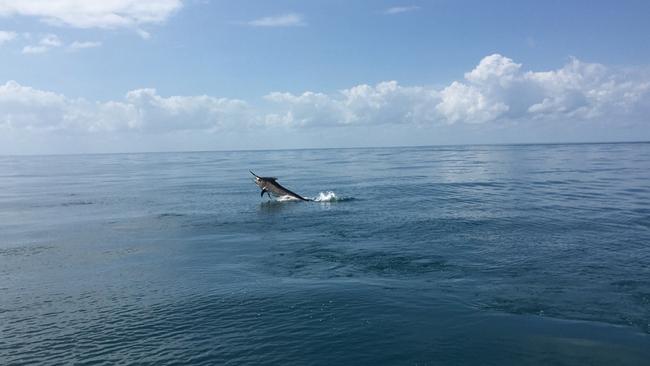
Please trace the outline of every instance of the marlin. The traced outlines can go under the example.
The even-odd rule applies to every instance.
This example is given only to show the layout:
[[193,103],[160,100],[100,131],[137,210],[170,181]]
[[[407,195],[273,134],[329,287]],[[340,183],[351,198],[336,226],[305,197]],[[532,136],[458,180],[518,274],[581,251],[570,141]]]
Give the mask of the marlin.
[[277,182],[277,178],[273,177],[261,177],[257,175],[251,171],[249,171],[254,177],[255,184],[262,189],[261,196],[267,193],[270,199],[272,194],[277,197],[284,196],[288,196],[304,201],[312,201],[309,199],[305,198],[286,188],[281,185]]

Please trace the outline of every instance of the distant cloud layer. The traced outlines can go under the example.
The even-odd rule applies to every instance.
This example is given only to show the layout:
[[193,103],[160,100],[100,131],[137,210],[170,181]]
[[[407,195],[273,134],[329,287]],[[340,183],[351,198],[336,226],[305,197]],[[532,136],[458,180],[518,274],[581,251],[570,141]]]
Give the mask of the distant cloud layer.
[[[0,86],[0,128],[57,131],[72,130],[92,132],[117,132],[127,130],[134,130],[144,132],[155,132],[181,130],[217,130],[227,127],[231,123],[236,123],[247,119],[247,105],[243,101],[205,96],[175,96],[164,98],[158,95],[155,89],[139,89],[128,92],[122,101],[92,102],[81,99],[68,98],[60,94],[20,85],[12,80]],[[235,125],[229,127],[238,128],[242,127]]]
[[[224,130],[245,130],[262,127],[305,128],[337,126],[395,124],[432,125],[499,123],[510,121],[567,121],[611,120],[615,123],[645,121],[650,109],[650,76],[641,70],[622,70],[572,59],[560,69],[540,72],[524,71],[521,64],[499,54],[484,57],[473,70],[465,73],[464,78],[441,88],[422,86],[403,86],[394,81],[381,82],[376,85],[359,85],[331,94],[307,91],[301,94],[274,92],[264,97],[270,106],[262,109],[242,100],[204,96],[159,96],[155,89],[139,89],[128,92],[123,100],[95,102],[32,88],[12,81],[0,86],[0,129],[39,130],[70,130],[92,132],[108,132],[131,131],[151,133],[185,130],[219,131]],[[39,44],[55,47],[56,40],[44,38]],[[95,45],[78,43],[77,47],[91,47]]]

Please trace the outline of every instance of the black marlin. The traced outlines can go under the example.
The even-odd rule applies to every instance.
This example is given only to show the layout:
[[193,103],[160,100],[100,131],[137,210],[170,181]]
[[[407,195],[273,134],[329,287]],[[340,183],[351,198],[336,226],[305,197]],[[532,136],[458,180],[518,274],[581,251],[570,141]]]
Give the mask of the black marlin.
[[275,197],[288,196],[301,200],[306,201],[310,201],[310,199],[307,199],[299,195],[284,187],[277,182],[277,178],[273,177],[261,177],[250,171],[250,172],[255,178],[255,183],[262,189],[261,196],[267,193],[270,199],[272,193]]

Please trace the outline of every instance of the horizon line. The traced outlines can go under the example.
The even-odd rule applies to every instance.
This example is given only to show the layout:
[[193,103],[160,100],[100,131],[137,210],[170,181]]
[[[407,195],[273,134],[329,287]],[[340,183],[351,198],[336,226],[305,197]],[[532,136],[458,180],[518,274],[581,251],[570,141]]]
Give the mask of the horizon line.
[[407,148],[443,147],[466,146],[515,146],[538,145],[587,145],[610,144],[641,144],[650,143],[650,140],[623,140],[621,141],[610,141],[558,142],[524,142],[502,143],[469,143],[414,145],[363,146],[341,147],[314,147],[292,148],[273,148],[245,149],[203,150],[154,151],[124,152],[101,152],[77,153],[23,154],[0,154],[0,157],[33,157],[56,156],[107,155],[144,154],[175,154],[227,152],[254,152],[277,151],[322,150],[386,149]]

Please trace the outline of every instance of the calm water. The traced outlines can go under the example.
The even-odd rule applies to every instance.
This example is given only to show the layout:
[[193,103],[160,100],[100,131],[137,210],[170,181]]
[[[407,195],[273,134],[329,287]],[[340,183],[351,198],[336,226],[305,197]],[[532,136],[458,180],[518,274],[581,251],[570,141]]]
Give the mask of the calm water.
[[[330,365],[353,364],[443,365],[476,364],[489,365],[556,364],[647,365],[650,358],[650,144],[607,144],[443,147],[22,157],[0,157],[0,364],[132,364]],[[338,199],[324,202],[268,202],[252,182],[248,168],[261,175],[276,175],[285,186],[305,196],[316,197],[322,192],[334,191]]]

